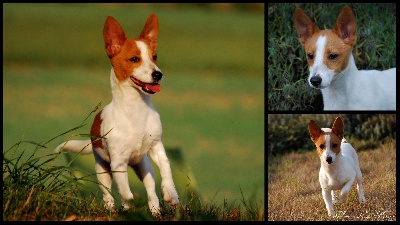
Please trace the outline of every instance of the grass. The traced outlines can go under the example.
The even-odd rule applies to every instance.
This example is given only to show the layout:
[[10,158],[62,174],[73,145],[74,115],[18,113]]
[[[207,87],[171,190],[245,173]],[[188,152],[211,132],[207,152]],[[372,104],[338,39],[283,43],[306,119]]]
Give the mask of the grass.
[[[105,53],[101,32],[107,15],[113,15],[121,24],[129,37],[138,36],[150,12],[155,12],[159,18],[160,26],[158,49],[159,66],[164,74],[161,92],[153,97],[153,103],[161,116],[163,128],[163,142],[169,157],[181,159],[182,165],[176,159],[171,165],[179,194],[184,202],[191,200],[191,191],[185,192],[188,182],[201,195],[203,203],[211,203],[220,206],[238,204],[244,209],[241,199],[255,198],[258,205],[264,205],[264,15],[260,8],[243,10],[239,7],[225,9],[215,8],[209,5],[185,4],[4,4],[3,77],[3,153],[20,140],[33,140],[41,142],[70,128],[84,117],[100,101],[104,107],[111,99],[109,76],[110,66]],[[95,173],[93,156],[79,156],[74,161],[74,175],[79,178]],[[130,185],[138,202],[145,206],[146,198],[144,187],[133,173],[129,173]],[[77,193],[79,198],[94,196],[101,200],[98,187],[94,182],[80,181],[86,186]],[[49,155],[55,147],[70,137],[65,136],[57,138],[36,154]],[[83,134],[89,132],[92,115],[86,124],[75,132]],[[56,157],[53,165],[66,165],[65,157]],[[21,160],[26,161],[29,155],[23,154]],[[244,160],[253,162],[248,165],[243,165]]]
[[[161,201],[161,216],[153,217],[147,207],[147,203],[140,202],[131,210],[124,212],[120,206],[114,214],[104,208],[101,202],[97,201],[98,196],[82,197],[78,195],[85,187],[84,182],[92,182],[98,184],[94,174],[78,177],[74,171],[80,168],[70,168],[74,161],[79,155],[75,156],[67,165],[56,166],[55,159],[62,155],[57,153],[40,156],[40,151],[57,138],[55,137],[44,143],[38,143],[30,141],[20,141],[3,153],[3,220],[123,220],[181,220],[185,221],[200,220],[230,221],[249,220],[264,220],[264,212],[263,207],[256,204],[253,199],[246,199],[241,191],[242,197],[241,204],[229,203],[225,200],[223,205],[201,200],[200,196],[193,192],[189,201],[179,203],[177,207],[171,208],[165,203]],[[59,135],[61,136],[76,130],[79,126]]]
[[[306,80],[309,72],[304,50],[299,41],[297,32],[294,26],[293,17],[294,11],[296,7],[303,9],[320,29],[332,29],[340,11],[346,4],[344,3],[299,4],[277,3],[268,3],[268,61],[268,110],[272,111],[279,110],[307,110],[311,111],[323,109],[322,98],[321,92],[310,87]],[[351,7],[356,16],[357,22],[357,41],[353,49],[353,55],[358,69],[379,70],[385,70],[396,66],[396,51],[392,50],[396,48],[396,7],[395,3],[389,4],[378,4],[352,3],[347,5]]]
[[292,153],[276,158],[270,158],[268,164],[268,221],[295,220],[344,220],[391,221],[396,220],[396,141],[393,139],[375,149],[364,150],[358,153],[360,163],[360,167],[363,175],[363,183],[365,195],[367,202],[362,204],[358,204],[358,197],[355,185],[353,185],[347,200],[343,205],[333,205],[339,217],[335,219],[328,217],[324,201],[321,194],[321,190],[318,179],[318,173],[320,165],[320,161],[316,152],[298,153]]

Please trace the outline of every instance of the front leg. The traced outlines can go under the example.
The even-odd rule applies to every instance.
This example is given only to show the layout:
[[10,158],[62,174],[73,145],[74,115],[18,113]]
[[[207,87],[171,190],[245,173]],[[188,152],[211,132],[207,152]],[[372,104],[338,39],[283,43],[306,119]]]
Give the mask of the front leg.
[[132,193],[129,187],[128,175],[127,171],[128,163],[123,156],[121,157],[113,156],[111,157],[111,161],[110,168],[111,166],[112,175],[116,183],[118,189],[119,195],[120,193],[123,208],[126,210],[130,209],[134,198]]
[[322,190],[322,195],[326,205],[326,207],[328,211],[328,215],[331,216],[335,216],[336,214],[333,208],[332,197],[331,191],[329,190],[325,190],[323,187]]
[[159,168],[160,170],[160,174],[162,179],[161,186],[164,196],[164,200],[170,204],[171,205],[177,205],[179,202],[179,198],[173,181],[172,174],[168,158],[167,158],[165,150],[163,145],[161,141],[159,141],[150,149],[149,154],[152,159]]
[[137,164],[132,166],[137,175],[143,183],[147,192],[148,198],[148,204],[153,216],[156,216],[160,214],[159,200],[156,194],[155,187],[155,181],[153,168],[149,160],[147,155],[144,155],[143,159]]

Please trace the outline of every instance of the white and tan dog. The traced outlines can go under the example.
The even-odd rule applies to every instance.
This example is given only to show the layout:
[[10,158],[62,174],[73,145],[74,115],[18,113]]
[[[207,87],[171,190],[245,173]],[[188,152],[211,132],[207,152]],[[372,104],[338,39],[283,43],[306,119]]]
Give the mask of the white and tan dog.
[[159,168],[162,179],[161,187],[165,201],[174,206],[180,201],[173,181],[169,162],[161,139],[162,129],[159,115],[151,103],[150,96],[155,93],[160,91],[160,84],[163,74],[156,64],[157,56],[156,52],[158,32],[158,19],[155,14],[151,14],[148,19],[138,39],[129,39],[115,19],[111,17],[107,18],[104,26],[103,35],[105,43],[105,49],[112,66],[110,79],[113,100],[97,114],[92,125],[90,133],[95,136],[106,136],[101,139],[93,137],[89,140],[73,140],[63,143],[56,148],[57,152],[63,149],[72,152],[86,154],[93,152],[96,162],[95,168],[106,205],[111,210],[114,206],[114,200],[109,192],[113,179],[115,180],[124,208],[129,210],[133,196],[129,187],[127,167],[131,166],[144,184],[148,195],[148,205],[153,215],[160,214],[159,200],[155,191],[155,181],[154,172],[149,160],[148,153]]
[[321,161],[321,165],[319,175],[319,181],[321,186],[323,199],[324,199],[329,216],[335,216],[336,214],[333,208],[333,198],[335,190],[340,190],[339,203],[342,203],[346,201],[351,188],[355,180],[357,181],[357,187],[360,202],[365,202],[364,192],[362,184],[362,177],[357,154],[354,148],[348,143],[344,137],[344,125],[340,117],[337,117],[333,124],[332,129],[328,128],[320,128],[316,122],[312,120],[309,120],[308,127],[311,139],[315,144]]
[[342,9],[332,30],[319,30],[303,10],[296,8],[294,15],[294,21],[301,43],[305,50],[310,73],[308,79],[310,86],[321,90],[323,98],[324,110],[396,110],[396,68],[383,71],[373,70],[358,70],[356,66],[352,52],[353,47],[356,41],[356,19],[350,7],[347,6]]

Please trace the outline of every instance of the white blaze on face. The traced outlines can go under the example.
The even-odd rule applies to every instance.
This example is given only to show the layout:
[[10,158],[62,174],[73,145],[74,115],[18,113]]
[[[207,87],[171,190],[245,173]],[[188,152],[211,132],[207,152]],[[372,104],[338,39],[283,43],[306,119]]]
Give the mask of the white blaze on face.
[[323,61],[325,49],[326,43],[326,36],[321,36],[317,39],[316,46],[316,50],[315,61],[313,67],[315,68],[316,66],[319,67],[322,65],[324,65]]
[[309,82],[311,86],[313,86],[310,81],[310,79],[314,76],[320,76],[322,79],[322,81],[319,88],[323,89],[330,85],[330,84],[334,77],[334,71],[330,69],[325,65],[324,60],[324,58],[328,56],[325,53],[327,38],[326,36],[321,36],[317,39],[316,46],[316,51],[314,57],[314,62],[310,70]]
[[332,151],[331,146],[331,136],[329,135],[325,135],[325,150],[323,154],[322,155],[322,159],[326,164],[326,160],[329,155],[332,159],[332,164],[335,160],[336,154]]
[[133,71],[133,76],[137,79],[145,83],[151,83],[153,82],[152,73],[156,71],[161,71],[157,66],[150,58],[148,46],[143,42],[141,41],[136,41],[137,46],[139,49],[141,53],[141,65]]

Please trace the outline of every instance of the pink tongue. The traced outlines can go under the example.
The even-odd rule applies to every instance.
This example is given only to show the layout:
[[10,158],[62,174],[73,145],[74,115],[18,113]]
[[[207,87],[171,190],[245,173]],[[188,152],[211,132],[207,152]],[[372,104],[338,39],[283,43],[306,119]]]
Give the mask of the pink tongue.
[[145,84],[147,88],[154,92],[159,92],[160,90],[160,85],[158,84],[152,84],[154,85],[150,84]]

